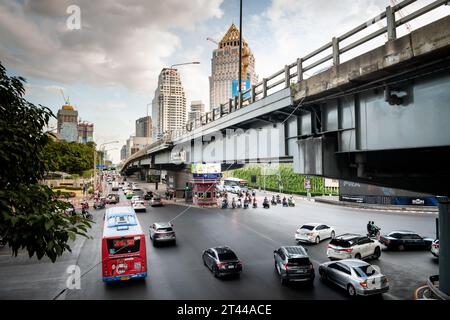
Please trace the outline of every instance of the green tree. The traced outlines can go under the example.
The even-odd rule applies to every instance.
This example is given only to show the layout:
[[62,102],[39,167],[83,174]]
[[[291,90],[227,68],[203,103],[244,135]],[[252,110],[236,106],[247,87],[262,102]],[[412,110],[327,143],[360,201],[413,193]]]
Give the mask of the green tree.
[[50,137],[44,130],[53,114],[50,109],[40,105],[36,106],[24,99],[25,90],[24,85],[25,79],[21,77],[9,77],[0,61],[0,134],[1,138],[0,143],[0,186],[0,238],[11,247],[13,255],[17,256],[19,249],[26,249],[31,258],[35,253],[38,259],[47,256],[53,262],[67,250],[71,250],[68,240],[74,240],[77,235],[89,237],[87,233],[91,225],[90,221],[78,215],[74,216],[68,216],[63,212],[68,206],[67,202],[60,200],[61,192],[54,192],[46,186],[38,184],[53,163],[45,158],[44,147],[49,143]]

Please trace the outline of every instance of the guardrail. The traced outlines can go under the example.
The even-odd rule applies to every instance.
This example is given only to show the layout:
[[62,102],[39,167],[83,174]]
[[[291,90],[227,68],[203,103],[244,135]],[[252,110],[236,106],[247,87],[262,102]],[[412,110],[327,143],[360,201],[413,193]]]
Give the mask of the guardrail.
[[441,291],[440,292],[439,288],[437,284],[439,283],[439,275],[433,275],[435,276],[430,276],[427,280],[427,285],[434,296],[435,297],[441,300],[450,300],[450,296],[449,296]]
[[[230,98],[228,102],[220,105],[220,107],[208,112],[200,118],[188,123],[184,129],[173,134],[171,138],[177,138],[193,130],[227,115],[267,96],[269,91],[276,92],[274,89],[281,90],[290,87],[292,78],[299,82],[304,81],[305,73],[326,63],[332,62],[332,66],[336,66],[340,64],[341,55],[366,43],[382,35],[387,34],[387,41],[391,41],[397,39],[397,28],[441,6],[449,3],[449,0],[437,0],[397,20],[395,14],[404,8],[416,2],[418,0],[405,0],[394,6],[388,6],[385,11],[338,37],[333,37],[330,42],[290,64],[285,66],[284,68],[264,79],[256,85],[252,85],[250,89],[243,91],[241,97]],[[346,40],[358,34],[381,21],[385,21],[385,26],[369,34],[342,47],[339,45]],[[321,57],[328,49],[332,52]]]

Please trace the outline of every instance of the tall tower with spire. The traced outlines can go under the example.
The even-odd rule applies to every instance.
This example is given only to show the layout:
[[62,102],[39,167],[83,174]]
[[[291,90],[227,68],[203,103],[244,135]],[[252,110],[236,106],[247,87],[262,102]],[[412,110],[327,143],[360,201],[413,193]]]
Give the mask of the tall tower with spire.
[[258,79],[255,73],[255,60],[247,42],[243,38],[242,51],[242,65],[239,69],[239,31],[233,22],[218,45],[218,46],[213,52],[211,62],[211,76],[209,77],[210,91],[210,111],[218,107],[222,104],[227,102],[233,96],[232,91],[233,79],[236,83],[239,77],[239,70],[241,70],[242,76],[242,80],[249,80],[250,86],[257,83]]

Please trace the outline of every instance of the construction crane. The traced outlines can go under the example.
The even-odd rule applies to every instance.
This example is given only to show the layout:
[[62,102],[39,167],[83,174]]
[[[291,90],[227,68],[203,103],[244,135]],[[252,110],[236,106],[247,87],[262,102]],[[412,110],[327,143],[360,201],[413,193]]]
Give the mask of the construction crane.
[[219,42],[209,37],[207,37],[206,40],[210,41],[217,45],[219,45]]
[[69,97],[67,97],[67,100],[65,96],[62,88],[60,88],[60,91],[62,95],[63,99],[65,103],[65,105],[70,105]]

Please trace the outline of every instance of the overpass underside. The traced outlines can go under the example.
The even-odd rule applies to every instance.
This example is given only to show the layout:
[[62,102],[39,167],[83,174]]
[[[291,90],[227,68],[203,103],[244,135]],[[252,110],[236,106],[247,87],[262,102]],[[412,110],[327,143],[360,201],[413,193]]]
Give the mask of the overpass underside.
[[295,171],[302,174],[317,175],[441,195],[450,195],[450,88],[450,16],[374,50],[297,84],[294,101],[301,102],[298,115],[287,123],[287,151],[293,156]]

